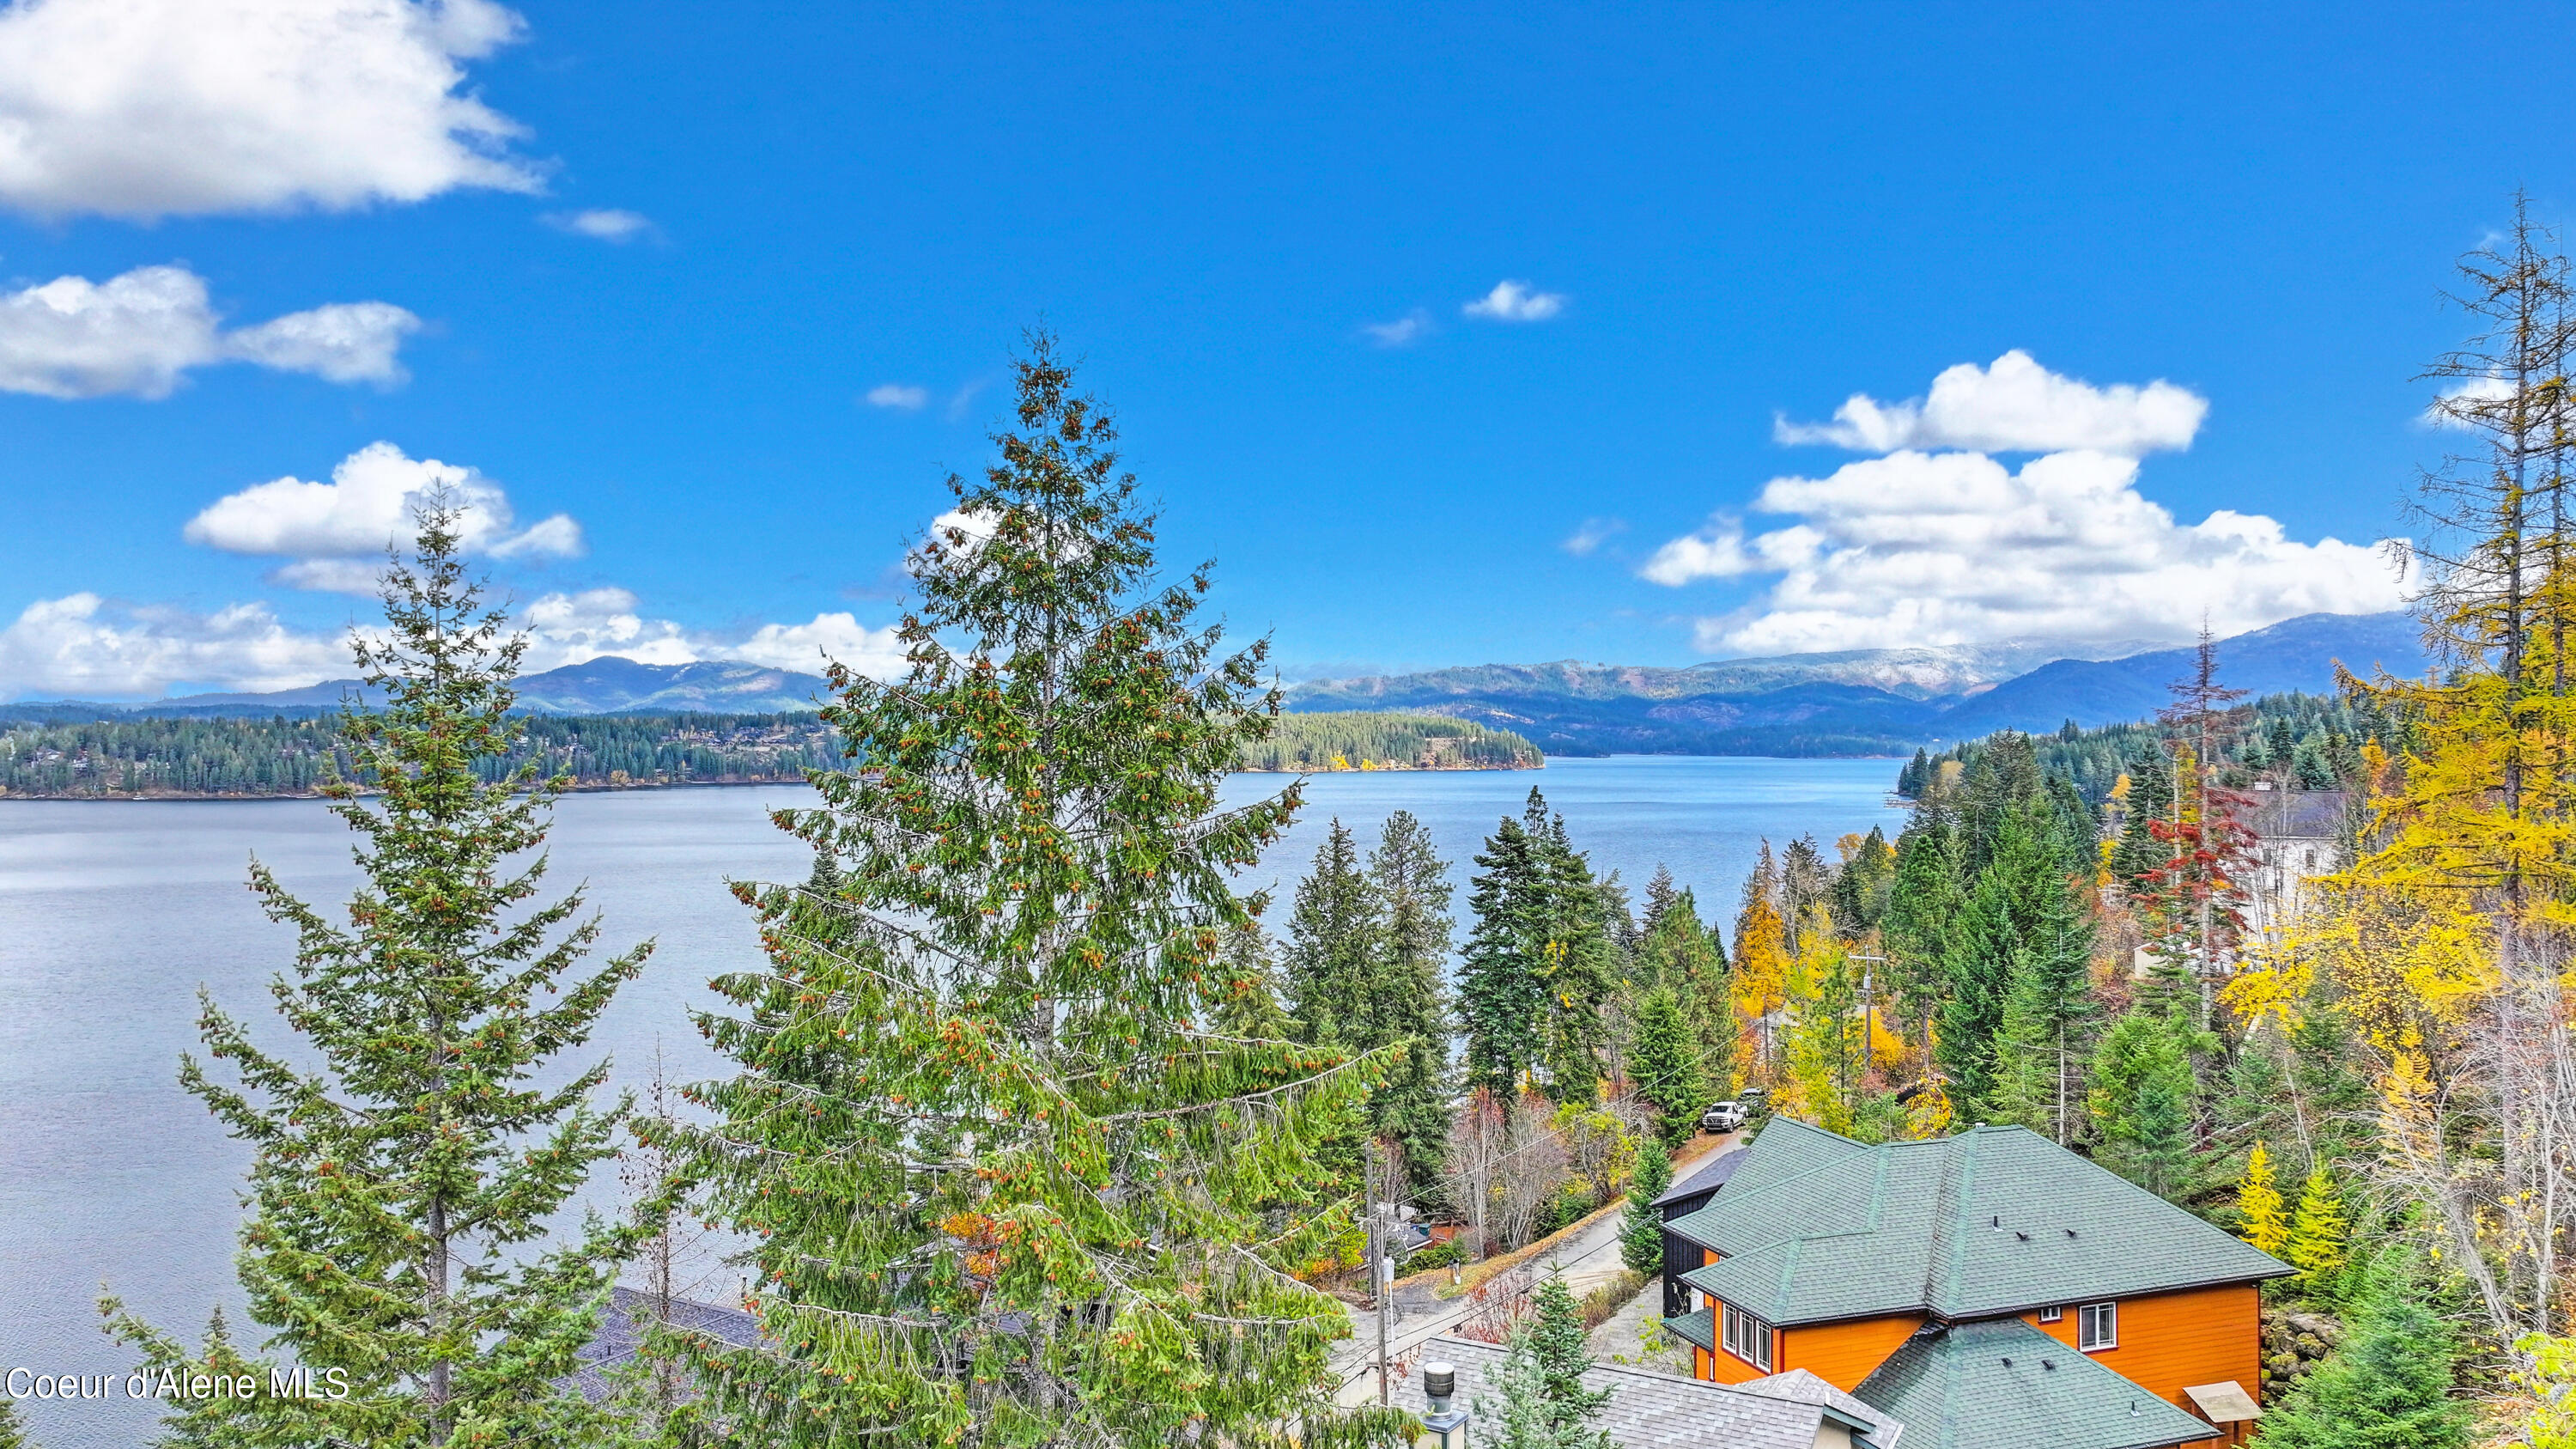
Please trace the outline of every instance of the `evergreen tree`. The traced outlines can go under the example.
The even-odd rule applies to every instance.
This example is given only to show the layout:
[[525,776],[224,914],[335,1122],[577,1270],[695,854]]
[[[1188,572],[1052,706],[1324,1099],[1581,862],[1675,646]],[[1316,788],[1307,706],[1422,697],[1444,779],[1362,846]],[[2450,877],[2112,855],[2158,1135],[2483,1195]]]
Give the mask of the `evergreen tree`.
[[1608,1390],[1586,1390],[1581,1378],[1593,1365],[1578,1307],[1561,1274],[1552,1272],[1533,1290],[1531,1318],[1524,1329],[1540,1372],[1552,1425],[1562,1437],[1558,1442],[1577,1442],[1612,1397]]
[[1731,1077],[1736,1033],[1728,962],[1713,930],[1702,927],[1692,891],[1676,891],[1671,901],[1642,940],[1633,977],[1636,985],[1648,991],[1661,987],[1674,993],[1696,1045],[1696,1059],[1705,1087],[1722,1087]]
[[0,1449],[35,1449],[31,1441],[27,1439],[18,1421],[14,1400],[0,1394]]
[[1982,1110],[1994,1088],[1996,1053],[2006,999],[2013,988],[2016,960],[2032,952],[2048,952],[2051,1010],[2073,1010],[2072,998],[2056,990],[2070,946],[2079,962],[2090,941],[2075,924],[2081,915],[2069,902],[2069,872],[2045,802],[2004,811],[1996,817],[1997,837],[1948,933],[1942,973],[1947,992],[1941,1004],[1938,1058],[1948,1077],[1951,1095],[1962,1111]]
[[908,675],[882,684],[834,664],[826,718],[849,743],[849,769],[813,777],[820,807],[779,813],[781,826],[844,862],[840,891],[740,887],[759,912],[767,964],[714,983],[729,1009],[699,1019],[737,1074],[698,1091],[718,1120],[686,1136],[712,1215],[749,1241],[765,1343],[740,1349],[702,1340],[691,1354],[711,1412],[739,1442],[776,1446],[1221,1444],[1290,1433],[1310,1444],[1395,1440],[1395,1415],[1333,1405],[1326,1353],[1348,1324],[1340,1306],[1289,1273],[1349,1239],[1347,1204],[1332,1206],[1316,1152],[1350,1128],[1386,1058],[1208,1032],[1201,1025],[1227,1001],[1226,941],[1255,911],[1230,885],[1291,818],[1297,790],[1223,809],[1217,795],[1243,744],[1263,737],[1277,695],[1262,693],[1263,646],[1228,655],[1194,620],[1208,572],[1157,585],[1151,517],[1111,451],[1115,430],[1041,334],[1018,365],[1016,421],[981,480],[951,479],[957,510],[908,561],[920,604],[901,621]]
[[1399,810],[1389,817],[1368,863],[1368,881],[1377,899],[1382,959],[1371,1015],[1373,1031],[1365,1047],[1392,1052],[1384,1080],[1371,1097],[1372,1126],[1376,1134],[1399,1145],[1407,1181],[1418,1195],[1437,1181],[1450,1127],[1447,1110],[1450,1021],[1444,974],[1454,927],[1449,913],[1453,887],[1427,830],[1411,813]]
[[2343,1266],[2347,1228],[2340,1192],[2330,1172],[2321,1164],[2313,1168],[2303,1183],[2281,1255],[2300,1271],[2300,1285],[2314,1292],[2324,1287],[2327,1279]]
[[1312,869],[1297,889],[1282,962],[1285,1003],[1304,1040],[1327,1045],[1377,1045],[1369,1028],[1379,988],[1382,929],[1380,903],[1363,871],[1352,834],[1336,818],[1317,851]]
[[1470,911],[1476,921],[1462,950],[1458,979],[1459,1010],[1465,1035],[1464,1066],[1468,1086],[1490,1088],[1506,1101],[1516,1100],[1523,1082],[1532,1077],[1545,1054],[1549,1019],[1547,987],[1542,972],[1551,916],[1548,880],[1531,838],[1519,822],[1506,816],[1475,859],[1482,873],[1471,877]]
[[1698,1043],[1672,990],[1659,986],[1650,991],[1637,1012],[1638,1035],[1633,1058],[1637,1095],[1656,1109],[1656,1136],[1669,1148],[1684,1142],[1696,1131],[1698,1114],[1708,1098]]
[[[524,731],[510,688],[527,642],[482,602],[460,561],[462,506],[441,496],[418,511],[415,555],[387,569],[385,635],[352,641],[365,681],[386,703],[346,715],[339,731],[357,778],[334,785],[332,810],[357,836],[361,884],[341,926],[293,895],[256,861],[250,879],[267,915],[297,932],[294,968],[271,991],[302,1043],[291,1057],[254,1044],[249,1028],[201,994],[201,1033],[211,1056],[234,1064],[241,1085],[219,1083],[194,1056],[182,1057],[180,1081],[255,1150],[238,1274],[269,1346],[316,1373],[345,1375],[347,1397],[261,1396],[231,1443],[440,1446],[588,1443],[601,1416],[562,1386],[635,1229],[590,1222],[549,1231],[613,1145],[624,1110],[595,1104],[607,1062],[565,1070],[561,1054],[584,1043],[618,987],[637,973],[650,944],[576,975],[600,930],[579,892],[534,907],[547,864],[541,849],[562,778],[538,779],[531,764],[487,783],[476,764],[509,753]],[[158,1368],[174,1365],[175,1343],[108,1302],[112,1328]]]
[[1512,1336],[1496,1378],[1499,1400],[1480,1394],[1473,1399],[1474,1419],[1480,1425],[1479,1442],[1492,1445],[1494,1449],[1614,1449],[1608,1434],[1579,1425],[1567,1426],[1548,1394],[1548,1377],[1529,1332],[1524,1330]]
[[2301,790],[2329,790],[2337,787],[2336,773],[2330,765],[2322,748],[2314,741],[2300,743],[2293,757],[2292,780],[2294,788]]
[[1789,844],[1781,858],[1780,911],[1788,930],[1792,952],[1804,946],[1815,908],[1829,904],[1833,877],[1811,835],[1803,835]]
[[2090,975],[2091,924],[2065,891],[2042,893],[2033,921],[2014,949],[2009,987],[1996,1041],[1990,1121],[2025,1125],[2064,1146],[2072,1145],[2085,1100],[2080,1064],[2089,1056],[2088,1036],[2096,1013]]
[[2469,1408],[2452,1398],[2457,1348],[2452,1328],[2395,1282],[2377,1286],[2343,1340],[2279,1403],[2268,1409],[2259,1439],[2264,1449],[2463,1449],[2473,1441]]
[[1211,1017],[1215,1030],[1231,1037],[1279,1041],[1291,1039],[1297,1029],[1281,1002],[1271,944],[1258,920],[1249,917],[1227,928],[1221,956],[1225,985]]
[[2275,1174],[2265,1145],[2258,1140],[2249,1151],[2245,1172],[2238,1189],[2239,1237],[2256,1248],[2278,1258],[2285,1252],[2290,1236],[2283,1197],[2275,1183]]
[[1875,826],[1857,842],[1846,836],[1843,843],[1849,847],[1848,857],[1835,875],[1830,895],[1830,905],[1836,928],[1855,942],[1879,927],[1886,911],[1896,863],[1894,851],[1887,843],[1880,828]]
[[2191,1113],[2195,1083],[2191,1057],[2198,1040],[2177,1000],[2164,1007],[2145,1005],[2134,1007],[2111,1026],[2095,1049],[2088,1109],[2103,1144],[2102,1161],[2132,1180],[2168,1198],[2181,1195],[2189,1185],[2193,1139]]
[[2154,826],[2159,821],[2170,822],[2176,815],[2173,778],[2160,751],[2148,751],[2131,769],[2132,786],[2128,796],[2128,817],[2109,864],[2114,878],[2133,896],[2150,890],[2144,878],[2166,867],[2174,852],[2171,845],[2157,836]]
[[1676,902],[1679,894],[1673,877],[1667,866],[1659,862],[1646,891],[1646,910],[1640,927],[1644,935],[1651,936],[1660,926]]
[[[1547,1089],[1557,1101],[1591,1101],[1602,1078],[1606,1010],[1612,1001],[1621,955],[1611,921],[1613,903],[1592,875],[1588,859],[1572,845],[1562,816],[1549,814],[1539,790],[1532,788],[1524,818],[1547,889],[1547,937],[1540,950],[1539,974],[1548,1012],[1545,1054]],[[1624,920],[1624,904],[1616,912]]]
[[1944,970],[1964,895],[1958,834],[1949,802],[1929,792],[1918,801],[1906,830],[1899,837],[1895,867],[1882,924],[1887,980],[1909,1033],[1928,1051],[1944,983]]
[[1639,1147],[1628,1190],[1628,1203],[1621,1234],[1622,1264],[1631,1271],[1651,1278],[1663,1271],[1663,1226],[1661,1212],[1653,1206],[1654,1200],[1670,1187],[1674,1176],[1670,1154],[1659,1141],[1648,1141]]
[[1914,756],[1899,774],[1898,793],[1909,799],[1918,798],[1931,782],[1933,767],[1926,750],[1919,746]]

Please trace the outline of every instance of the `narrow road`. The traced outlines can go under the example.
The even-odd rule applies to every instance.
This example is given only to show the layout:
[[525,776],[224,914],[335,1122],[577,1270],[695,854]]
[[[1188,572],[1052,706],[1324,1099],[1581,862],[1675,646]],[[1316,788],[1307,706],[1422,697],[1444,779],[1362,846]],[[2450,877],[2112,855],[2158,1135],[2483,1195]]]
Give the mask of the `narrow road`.
[[[1546,1251],[1530,1260],[1541,1272],[1560,1272],[1576,1299],[1613,1280],[1624,1270],[1618,1246],[1626,1214],[1614,1212],[1550,1245]],[[1452,1329],[1471,1309],[1470,1297],[1444,1300],[1436,1297],[1433,1280],[1397,1284],[1388,1347],[1400,1382],[1405,1372],[1408,1354],[1428,1339]],[[1341,1385],[1337,1398],[1348,1405],[1376,1400],[1377,1317],[1373,1309],[1350,1305],[1354,1336],[1336,1346],[1331,1362]],[[1738,1144],[1741,1134],[1696,1135],[1675,1161],[1676,1181]]]

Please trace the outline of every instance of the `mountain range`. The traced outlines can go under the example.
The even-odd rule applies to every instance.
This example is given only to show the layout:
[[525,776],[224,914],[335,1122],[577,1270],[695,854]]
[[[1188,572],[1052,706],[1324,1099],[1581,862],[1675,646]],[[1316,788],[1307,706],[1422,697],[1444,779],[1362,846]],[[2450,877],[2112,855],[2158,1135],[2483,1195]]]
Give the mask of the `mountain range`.
[[[704,712],[731,713],[811,712],[829,693],[820,676],[747,663],[715,661],[656,666],[611,656],[520,677],[516,684],[519,708],[532,713],[570,715]],[[0,717],[62,722],[77,719],[135,717],[309,716],[334,712],[352,698],[381,704],[381,696],[355,679],[339,679],[283,692],[198,694],[139,704],[107,704],[85,701],[30,702],[0,705]]]
[[[2170,698],[2167,685],[2193,669],[2195,649],[2122,644],[2080,648],[2027,641],[1993,645],[1832,652],[1715,662],[1682,668],[1642,668],[1563,662],[1532,666],[1471,666],[1404,675],[1310,682],[1290,688],[1290,708],[1303,711],[1366,709],[1447,714],[1524,734],[1550,754],[1657,753],[1813,755],[1879,754],[1988,734],[1998,729],[2054,730],[2070,719],[2085,727],[2148,718]],[[2332,691],[2338,662],[2358,673],[2421,673],[2428,664],[2412,617],[2395,612],[2369,615],[2310,614],[2218,642],[2221,683],[2255,693]]]
[[[1611,753],[1861,755],[1896,753],[2004,729],[2053,730],[2069,719],[2085,727],[2148,718],[2169,698],[2167,685],[2192,670],[2194,650],[2137,643],[2085,646],[2017,641],[1995,644],[1829,652],[1721,661],[1677,668],[1579,663],[1467,666],[1401,675],[1304,682],[1288,687],[1288,707],[1299,712],[1396,711],[1456,717],[1525,735],[1551,755]],[[520,708],[544,715],[810,712],[827,693],[816,675],[737,662],[656,665],[605,657],[520,678]],[[2303,616],[2219,642],[2221,681],[2255,693],[2331,691],[2337,663],[2358,672],[2420,673],[2428,666],[2413,620],[2403,613]],[[0,705],[0,717],[56,722],[102,718],[324,714],[363,692],[357,680],[337,680],[273,694],[195,694],[141,705],[64,701]]]

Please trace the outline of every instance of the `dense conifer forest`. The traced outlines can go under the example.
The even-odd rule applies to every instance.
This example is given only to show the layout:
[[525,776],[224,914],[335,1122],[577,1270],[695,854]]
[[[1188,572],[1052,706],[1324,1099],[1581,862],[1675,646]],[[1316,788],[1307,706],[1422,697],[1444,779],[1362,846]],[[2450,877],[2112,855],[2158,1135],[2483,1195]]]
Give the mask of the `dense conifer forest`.
[[[276,718],[129,718],[72,723],[23,722],[0,726],[0,794],[31,798],[263,797],[316,795],[327,778],[350,771],[336,717]],[[843,759],[830,730],[814,714],[677,714],[533,716],[512,751],[479,762],[485,779],[498,779],[532,762],[544,776],[569,775],[577,788],[801,782],[809,769],[838,767]],[[1268,738],[1244,745],[1242,768],[1263,771],[1537,768],[1544,763],[1538,748],[1520,736],[1451,718],[1368,713],[1281,715]]]

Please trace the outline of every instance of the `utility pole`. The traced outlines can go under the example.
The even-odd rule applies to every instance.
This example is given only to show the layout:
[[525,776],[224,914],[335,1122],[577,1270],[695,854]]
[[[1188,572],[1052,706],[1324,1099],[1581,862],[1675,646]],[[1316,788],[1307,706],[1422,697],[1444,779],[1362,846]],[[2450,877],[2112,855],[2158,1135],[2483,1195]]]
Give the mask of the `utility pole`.
[[[1871,1001],[1874,984],[1874,966],[1885,962],[1885,957],[1852,955],[1845,958],[1847,962],[1864,963],[1864,975],[1855,995],[1855,1001],[1862,1023],[1862,1054],[1865,1062],[1872,1039],[1869,1029],[1871,1021]],[[1838,1059],[1841,1070],[1841,1088],[1847,1105],[1851,1099],[1852,1081],[1848,1045],[1848,1032],[1838,1044]]]

